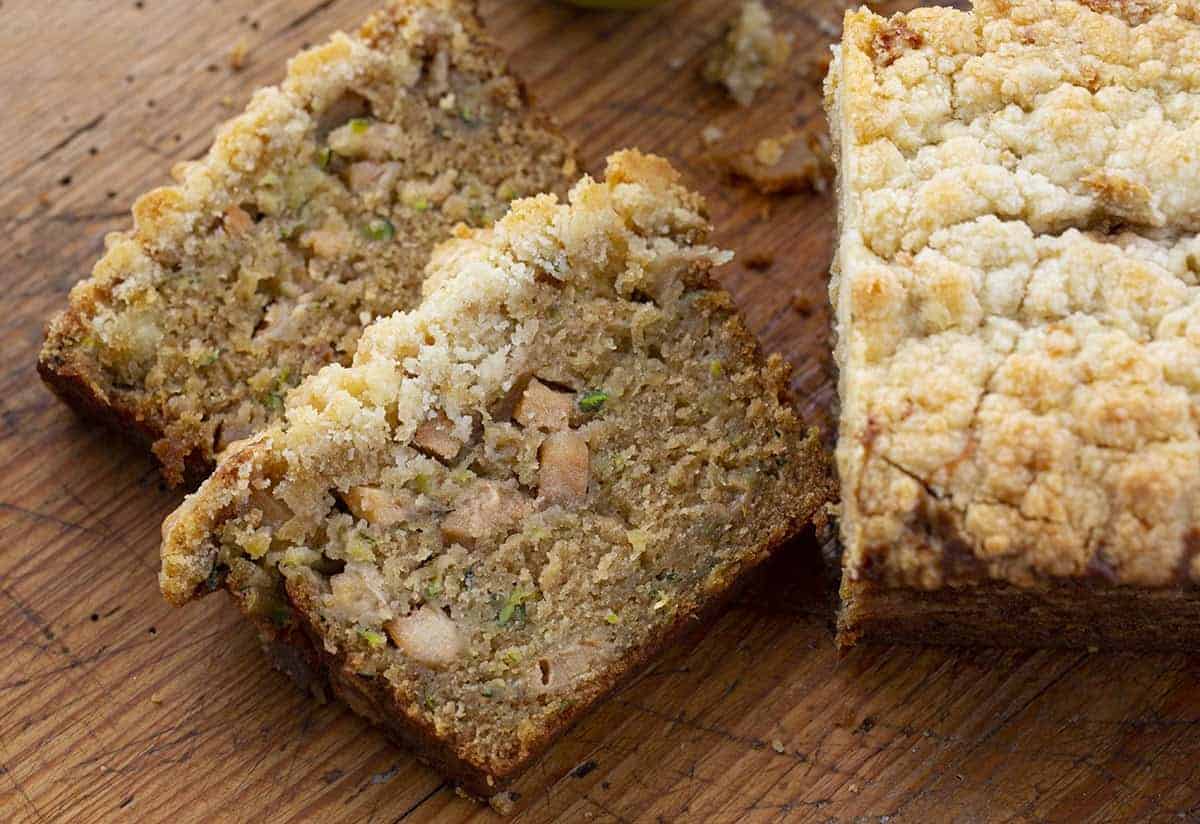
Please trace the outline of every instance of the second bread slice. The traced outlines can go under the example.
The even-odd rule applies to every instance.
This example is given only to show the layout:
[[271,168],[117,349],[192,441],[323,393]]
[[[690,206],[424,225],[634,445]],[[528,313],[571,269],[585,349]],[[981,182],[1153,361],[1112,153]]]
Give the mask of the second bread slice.
[[73,288],[67,310],[52,320],[38,366],[45,380],[72,405],[150,443],[170,481],[206,474],[219,450],[278,418],[284,395],[304,377],[330,362],[348,363],[367,322],[416,303],[429,252],[456,224],[485,225],[503,214],[512,198],[565,189],[575,170],[566,141],[527,108],[518,83],[504,71],[504,57],[487,41],[466,0],[404,0],[373,16],[354,35],[336,34],[328,42],[294,57],[282,84],[257,91],[244,113],[223,125],[204,159],[175,167],[178,185],[150,191],[134,204],[134,231],[111,235],[92,276]]

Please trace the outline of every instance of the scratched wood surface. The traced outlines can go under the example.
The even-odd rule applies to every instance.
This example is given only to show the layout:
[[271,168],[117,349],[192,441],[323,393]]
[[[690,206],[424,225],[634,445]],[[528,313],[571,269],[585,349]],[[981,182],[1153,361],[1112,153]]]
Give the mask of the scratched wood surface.
[[[339,706],[314,706],[261,659],[252,634],[221,596],[176,612],[161,602],[156,585],[159,522],[181,496],[162,487],[151,461],[102,431],[78,421],[41,386],[33,370],[43,322],[101,251],[104,233],[126,227],[136,193],[164,181],[170,164],[202,153],[216,123],[240,108],[254,87],[279,78],[285,56],[361,19],[378,0],[54,0],[0,0],[0,221],[5,237],[0,291],[0,821],[457,821],[494,819],[494,813],[455,795],[437,776]],[[836,658],[815,541],[794,544],[708,632],[673,650],[565,738],[520,786],[523,821],[1200,821],[1200,661],[1195,657],[875,648]],[[832,402],[824,296],[834,210],[827,194],[765,198],[723,182],[702,159],[701,128],[714,123],[743,142],[820,118],[813,64],[839,28],[838,0],[779,0],[770,7],[797,39],[788,82],[743,112],[697,79],[697,69],[734,4],[717,0],[678,0],[666,10],[640,14],[584,13],[537,0],[484,0],[485,20],[542,106],[555,111],[593,171],[608,151],[629,144],[668,155],[710,199],[719,241],[748,258],[770,258],[769,269],[727,266],[726,281],[767,348],[790,356],[806,416],[826,423]],[[249,51],[242,70],[233,71],[228,54],[239,42]]]

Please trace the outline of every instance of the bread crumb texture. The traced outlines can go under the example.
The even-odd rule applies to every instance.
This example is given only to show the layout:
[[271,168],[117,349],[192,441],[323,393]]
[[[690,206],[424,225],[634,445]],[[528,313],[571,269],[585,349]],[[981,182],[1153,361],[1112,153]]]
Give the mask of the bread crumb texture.
[[548,195],[519,201],[492,229],[463,231],[433,254],[421,306],[377,321],[365,331],[351,366],[328,365],[290,394],[284,419],[225,455],[213,476],[165,523],[160,582],[167,599],[178,604],[224,584],[253,618],[303,623],[346,673],[386,686],[392,713],[433,732],[458,761],[496,778],[496,789],[571,719],[819,511],[833,491],[821,447],[783,398],[788,370],[779,357],[762,358],[726,294],[711,283],[707,270],[730,255],[703,244],[708,230],[700,199],[682,188],[667,162],[626,151],[610,158],[604,182],[583,178],[565,204]]
[[1200,582],[1200,157],[1200,12],[1194,2],[977,1],[973,13],[930,7],[886,20],[867,11],[851,12],[825,91],[840,157],[841,235],[831,292],[836,309],[842,414],[838,461],[843,487],[843,530],[848,578],[927,588],[991,578],[1027,587],[1047,578],[1088,578],[1118,584],[1168,586]]
[[66,397],[148,436],[168,478],[179,482],[185,469],[209,467],[218,451],[278,418],[287,391],[327,363],[349,363],[366,323],[416,302],[429,251],[458,224],[484,226],[503,214],[512,198],[565,189],[576,173],[565,141],[527,109],[517,82],[503,71],[503,58],[484,38],[468,3],[454,0],[408,0],[374,15],[354,35],[340,34],[292,59],[282,85],[257,90],[245,112],[221,127],[207,156],[172,170],[178,184],[148,192],[134,204],[134,230],[107,236],[105,253],[90,276],[71,291],[68,309],[51,322],[39,366],[46,379]]

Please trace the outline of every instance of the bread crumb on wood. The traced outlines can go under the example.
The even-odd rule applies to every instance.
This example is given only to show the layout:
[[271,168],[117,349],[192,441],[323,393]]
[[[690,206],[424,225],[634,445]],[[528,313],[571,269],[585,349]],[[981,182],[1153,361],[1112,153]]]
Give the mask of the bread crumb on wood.
[[784,145],[779,139],[773,138],[767,138],[760,141],[756,146],[753,153],[755,161],[760,164],[766,166],[774,166],[778,164],[782,158],[784,153]]
[[497,814],[504,816],[512,815],[516,807],[516,802],[519,797],[519,793],[508,791],[491,796],[488,800],[491,807]]
[[763,271],[770,269],[774,262],[774,256],[769,252],[763,251],[751,252],[746,261],[746,266],[752,270]]
[[833,172],[828,150],[828,138],[823,131],[811,128],[802,130],[790,130],[780,135],[762,138],[753,147],[713,153],[710,158],[716,165],[735,177],[746,181],[763,194],[793,193],[807,191],[823,192],[828,189]]
[[228,61],[230,68],[234,71],[239,71],[245,67],[250,46],[246,38],[242,37],[234,45],[229,52]]
[[714,49],[704,68],[704,79],[724,86],[732,98],[743,107],[750,106],[759,90],[773,84],[780,70],[789,57],[791,48],[791,35],[774,32],[770,14],[760,0],[749,0],[742,5],[739,16],[731,22],[726,36]]
[[806,295],[798,293],[792,297],[791,304],[792,309],[801,315],[806,317],[812,315],[814,308],[812,300]]
[[700,135],[702,142],[707,146],[711,146],[721,141],[725,135],[724,130],[714,124],[710,124],[703,128]]

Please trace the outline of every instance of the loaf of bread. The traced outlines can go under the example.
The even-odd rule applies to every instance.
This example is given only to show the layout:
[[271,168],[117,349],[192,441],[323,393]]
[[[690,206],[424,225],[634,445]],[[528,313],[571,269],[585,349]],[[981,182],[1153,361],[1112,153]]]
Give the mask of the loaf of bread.
[[67,310],[52,320],[38,365],[43,378],[69,403],[150,443],[170,481],[205,474],[219,450],[277,419],[287,391],[326,363],[350,363],[365,324],[416,302],[430,250],[458,224],[483,226],[500,216],[514,197],[565,189],[575,174],[569,147],[553,128],[528,109],[517,80],[505,73],[503,56],[487,42],[466,0],[404,0],[371,17],[355,35],[340,34],[292,59],[283,84],[256,92],[245,112],[223,126],[204,159],[175,167],[176,185],[151,191],[135,202],[133,231],[110,235],[93,275],[73,288]]
[[844,570],[839,639],[844,646],[860,640],[1147,648],[1200,649],[1200,153],[1200,28],[1194,4],[1092,0],[976,0],[972,12],[930,7],[885,19],[863,9],[847,14],[844,38],[826,83],[839,160],[840,238],[831,289],[836,312],[841,409],[838,461],[842,484]]
[[778,356],[764,358],[709,270],[729,255],[704,244],[708,229],[700,198],[681,187],[672,168],[661,159],[624,151],[610,158],[604,181],[579,181],[566,204],[549,195],[520,201],[492,229],[464,231],[434,254],[420,307],[376,321],[365,331],[351,366],[328,365],[290,394],[282,420],[227,452],[213,475],[164,524],[160,583],[167,600],[178,605],[221,587],[229,590],[288,672],[324,684],[478,796],[498,793],[577,717],[684,628],[717,604],[745,574],[823,510],[833,491],[826,458],[815,432],[806,431],[786,399],[787,366]]

